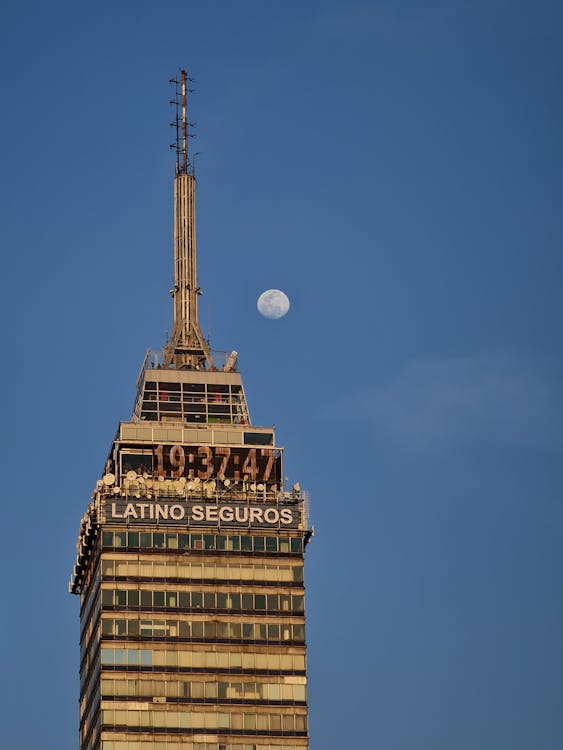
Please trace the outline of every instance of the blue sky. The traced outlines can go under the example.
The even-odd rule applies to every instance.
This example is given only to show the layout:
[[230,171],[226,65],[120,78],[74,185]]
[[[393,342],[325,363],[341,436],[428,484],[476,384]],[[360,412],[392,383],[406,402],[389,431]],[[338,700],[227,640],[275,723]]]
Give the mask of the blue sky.
[[[307,591],[312,750],[559,750],[563,745],[563,627],[562,383],[561,319],[563,14],[559,2],[494,0],[467,2],[167,2],[123,2],[117,3],[5,3],[1,12],[0,43],[3,114],[0,124],[4,427],[2,443],[5,493],[1,575],[4,595],[0,692],[6,718],[0,731],[0,750],[70,750],[77,747],[78,601],[66,593],[78,525],[119,420],[129,418],[136,376],[147,346],[160,347],[171,324],[172,155],[168,79],[185,65],[197,80],[192,117],[197,122],[198,232],[202,327],[217,349],[237,349],[254,423],[275,424],[286,451],[286,473],[309,490],[316,533],[308,552]],[[275,286],[292,299],[288,317],[270,322],[256,314],[257,295]]]

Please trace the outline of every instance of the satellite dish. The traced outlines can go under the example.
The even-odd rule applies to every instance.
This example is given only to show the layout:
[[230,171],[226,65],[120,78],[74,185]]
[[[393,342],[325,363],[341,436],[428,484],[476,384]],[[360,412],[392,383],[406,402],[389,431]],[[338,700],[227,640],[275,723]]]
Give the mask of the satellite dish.
[[148,479],[149,476],[148,473],[144,472],[143,475],[143,477],[145,480]]
[[118,495],[116,494],[120,494],[121,490],[120,487],[116,486],[112,489],[113,494]]
[[107,473],[103,478],[102,480],[103,482],[106,486],[110,486],[114,484],[116,480],[115,475],[111,473]]
[[255,483],[251,483],[250,485],[250,489],[253,491],[256,491],[256,485]]
[[147,492],[146,495],[147,499],[151,499],[152,498],[152,494],[149,492]]
[[160,482],[164,482],[165,481],[165,477],[161,475],[158,477],[158,481]]
[[139,492],[138,491],[135,495],[136,500],[137,499],[140,499],[141,496]]
[[140,476],[138,476],[137,480],[140,486],[145,484],[145,480],[144,477]]
[[225,486],[225,487],[229,487],[231,483],[229,479],[224,479],[223,482]]
[[104,485],[104,482],[101,480],[97,480],[96,485],[96,489],[100,490]]
[[193,481],[193,485],[196,486],[200,485],[201,483],[201,482],[200,478],[196,477]]
[[263,483],[262,485],[261,483],[257,485],[257,489],[260,491],[263,491],[265,487]]
[[151,479],[147,479],[145,483],[145,485],[147,488],[151,488],[153,485],[153,480]]
[[186,484],[187,481],[185,477],[180,477],[178,481],[179,483],[183,485]]
[[137,479],[137,474],[136,472],[131,470],[126,473],[126,477],[129,481],[133,481]]
[[191,482],[187,484],[187,489],[188,491],[192,491],[194,488],[194,486],[192,482]]

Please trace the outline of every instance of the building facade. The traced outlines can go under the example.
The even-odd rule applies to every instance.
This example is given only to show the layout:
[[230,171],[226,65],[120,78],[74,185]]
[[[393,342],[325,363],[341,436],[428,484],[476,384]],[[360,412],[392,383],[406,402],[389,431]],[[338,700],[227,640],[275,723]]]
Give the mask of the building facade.
[[177,84],[177,160],[174,184],[174,328],[160,359],[148,352],[137,382],[137,394],[131,421],[120,423],[103,471],[80,524],[77,557],[68,588],[80,597],[80,750],[301,750],[308,747],[303,553],[310,537],[304,497],[297,483],[289,490],[284,484],[283,449],[276,444],[274,429],[252,426],[235,351],[218,362],[200,331],[197,310],[195,215],[195,178],[188,158],[186,104],[187,74],[183,71]]

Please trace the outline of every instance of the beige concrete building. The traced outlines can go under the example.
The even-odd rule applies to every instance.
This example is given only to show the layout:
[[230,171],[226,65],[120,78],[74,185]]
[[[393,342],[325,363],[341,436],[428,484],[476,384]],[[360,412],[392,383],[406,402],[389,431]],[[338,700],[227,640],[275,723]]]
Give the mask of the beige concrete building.
[[70,592],[80,595],[80,750],[300,750],[308,747],[303,557],[310,534],[301,487],[284,487],[283,449],[276,444],[274,429],[252,426],[235,351],[219,362],[201,333],[197,311],[195,216],[195,181],[187,153],[186,75],[183,71],[177,86],[178,157],[175,180],[175,248],[174,329],[161,358],[148,353],[137,383],[137,395],[131,421],[120,423],[105,466],[80,525],[77,559],[70,581]]

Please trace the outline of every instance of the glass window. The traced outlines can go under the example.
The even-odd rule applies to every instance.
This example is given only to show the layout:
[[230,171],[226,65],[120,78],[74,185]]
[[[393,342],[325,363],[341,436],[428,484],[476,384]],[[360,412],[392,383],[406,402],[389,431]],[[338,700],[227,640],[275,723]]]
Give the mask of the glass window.
[[292,595],[292,610],[295,612],[302,612],[304,609],[304,597],[301,595]]
[[294,729],[294,717],[291,715],[282,715],[282,727],[284,731],[292,732]]
[[139,546],[139,532],[128,532],[128,545],[129,547],[138,548]]
[[131,606],[138,606],[139,604],[139,591],[137,590],[129,590],[128,593],[128,605]]
[[252,543],[252,537],[248,536],[242,536],[240,537],[241,541],[241,549],[244,551],[252,551],[253,548]]
[[114,653],[115,655],[115,664],[120,665],[125,665],[127,662],[127,653],[125,649],[116,649]]
[[226,545],[227,537],[224,535],[217,535],[216,538],[216,549],[220,550],[224,550],[226,549]]
[[189,592],[179,592],[179,607],[182,608],[189,608],[190,606],[189,596]]
[[177,607],[177,593],[175,592],[166,592],[166,607]]
[[102,589],[102,606],[112,606],[113,604],[113,591],[108,589]]
[[165,592],[163,591],[154,591],[153,594],[153,606],[158,607],[164,607],[165,605]]
[[228,539],[229,546],[228,548],[234,550],[232,551],[236,551],[240,550],[240,536],[236,535],[234,536],[229,536]]
[[288,595],[280,595],[279,598],[280,599],[279,608],[282,611],[289,611],[290,609],[290,596]]
[[101,661],[103,665],[112,665],[114,662],[114,651],[111,649],[101,649]]
[[274,595],[267,595],[267,608],[269,611],[273,611],[278,610],[278,595],[276,594]]
[[220,609],[226,609],[227,607],[227,596],[229,596],[225,593],[217,593],[217,608]]
[[139,593],[141,593],[141,607],[152,607],[152,592],[143,590]]
[[281,731],[281,716],[277,715],[271,715],[270,718],[270,727],[271,731]]
[[289,539],[285,537],[279,539],[279,551],[283,553],[288,553],[290,550],[289,543]]
[[168,533],[166,535],[166,544],[167,548],[173,549],[177,549],[178,547],[178,534]]
[[299,732],[305,732],[307,728],[306,725],[306,716],[302,715],[296,715],[295,718],[295,730]]
[[276,552],[277,550],[277,538],[275,537],[266,537],[266,550],[269,552]]
[[199,621],[191,622],[191,633],[192,637],[197,638],[203,638],[203,622]]
[[268,715],[264,714],[256,714],[256,724],[257,730],[262,731],[268,731]]
[[148,532],[141,532],[140,535],[140,547],[143,548],[150,548],[152,545],[152,533]]
[[192,608],[202,608],[203,606],[203,596],[202,592],[192,592],[191,595],[191,604]]
[[205,592],[204,595],[204,608],[209,609],[214,609],[216,605],[215,604],[215,593],[213,592]]
[[256,594],[255,597],[255,608],[258,610],[265,610],[266,608],[266,596],[262,594]]
[[114,547],[125,547],[127,544],[127,531],[119,531],[114,533]]
[[243,638],[246,639],[253,639],[254,637],[254,624],[252,623],[243,623],[242,628]]
[[292,537],[291,540],[291,552],[295,553],[299,553],[302,552],[302,539],[299,537]]
[[105,547],[113,547],[113,532],[109,531],[103,531],[102,534],[102,546]]
[[124,590],[116,590],[115,593],[115,600],[117,605],[120,606],[126,606],[127,604],[127,592]]
[[242,608],[245,609],[253,609],[253,595],[251,594],[243,594],[242,597]]
[[256,730],[256,714],[244,714],[244,729],[249,730]]
[[241,595],[237,593],[234,593],[230,595],[231,608],[235,610],[240,610],[241,608]]
[[140,661],[141,665],[146,666],[151,666],[152,664],[152,650],[141,650],[140,653]]
[[155,548],[164,548],[164,533],[158,532],[153,532],[153,544]]
[[178,548],[181,549],[185,549],[189,548],[189,534],[185,533],[179,533],[178,536]]
[[262,537],[256,536],[258,537],[254,537],[254,550],[257,551],[264,551],[265,547],[264,537]]
[[214,535],[210,534],[206,534],[203,536],[204,544],[204,549],[208,550],[213,549],[214,549],[215,545],[215,539]]

